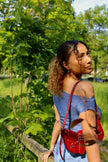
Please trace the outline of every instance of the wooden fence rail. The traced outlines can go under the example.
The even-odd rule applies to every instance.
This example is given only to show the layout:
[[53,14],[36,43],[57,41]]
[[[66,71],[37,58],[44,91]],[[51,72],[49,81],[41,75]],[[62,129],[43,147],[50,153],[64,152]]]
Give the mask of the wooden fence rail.
[[[44,152],[48,150],[45,148],[37,142],[31,138],[27,135],[24,134],[24,132],[23,134],[19,128],[11,126],[12,125],[6,125],[5,123],[6,128],[17,138],[21,141],[21,143],[25,145],[32,153],[38,157],[38,162],[42,162],[43,151]],[[55,156],[51,155],[48,160],[48,162],[54,162],[54,157]]]
[[[43,162],[42,160],[43,152],[44,152],[48,150],[45,148],[37,142],[29,137],[30,136],[23,134],[25,133],[22,133],[20,129],[16,127],[14,127],[10,125],[8,125],[5,123],[6,128],[17,138],[21,141],[21,143],[25,145],[27,149],[28,148],[37,158],[38,156],[38,162]],[[108,151],[107,146],[108,146],[107,142],[106,145],[104,142],[104,147],[101,143],[100,146],[101,153],[102,152],[104,152],[106,157],[108,156]],[[54,162],[54,157],[55,156],[51,155],[48,160],[48,162]],[[104,158],[102,157],[101,157],[102,159]],[[103,162],[103,160],[101,161]]]

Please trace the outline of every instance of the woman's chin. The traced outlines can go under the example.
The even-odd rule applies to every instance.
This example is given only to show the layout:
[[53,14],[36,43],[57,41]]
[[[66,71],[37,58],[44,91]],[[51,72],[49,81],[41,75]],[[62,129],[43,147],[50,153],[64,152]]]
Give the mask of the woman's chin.
[[90,74],[92,72],[92,68],[91,70],[86,71],[84,74]]

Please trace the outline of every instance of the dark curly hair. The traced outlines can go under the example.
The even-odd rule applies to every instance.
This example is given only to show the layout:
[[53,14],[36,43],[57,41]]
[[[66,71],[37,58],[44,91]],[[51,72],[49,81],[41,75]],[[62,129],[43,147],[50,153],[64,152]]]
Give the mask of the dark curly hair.
[[48,88],[51,93],[56,93],[54,94],[58,96],[63,93],[62,92],[63,80],[68,71],[68,70],[64,68],[63,64],[64,60],[66,62],[68,62],[69,58],[73,52],[74,53],[75,53],[77,57],[78,55],[77,45],[80,43],[81,43],[86,46],[87,50],[88,49],[87,45],[84,42],[76,40],[71,40],[73,41],[67,41],[60,45],[57,51],[57,56],[53,58],[50,64],[49,65],[49,75],[48,84]]

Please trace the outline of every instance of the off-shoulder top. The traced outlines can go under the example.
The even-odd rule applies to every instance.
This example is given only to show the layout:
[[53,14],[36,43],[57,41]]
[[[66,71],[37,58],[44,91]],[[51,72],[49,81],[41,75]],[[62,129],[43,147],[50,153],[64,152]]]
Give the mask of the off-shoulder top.
[[[70,127],[71,122],[74,120],[79,118],[79,114],[83,112],[85,112],[90,109],[91,110],[97,111],[96,110],[96,104],[95,97],[87,98],[83,96],[73,95],[72,98],[70,107],[68,116],[66,121],[65,128],[69,129]],[[54,93],[53,96],[53,100],[56,107],[58,111],[60,117],[61,127],[62,127],[64,120],[67,108],[70,95],[71,94],[69,94],[64,91],[63,90],[63,95],[60,95],[58,98]],[[81,126],[80,122],[79,124],[78,124],[74,127],[71,129],[76,132],[77,132],[77,131],[82,129]],[[98,111],[100,114],[101,117],[102,115],[102,113],[99,107],[97,105]]]

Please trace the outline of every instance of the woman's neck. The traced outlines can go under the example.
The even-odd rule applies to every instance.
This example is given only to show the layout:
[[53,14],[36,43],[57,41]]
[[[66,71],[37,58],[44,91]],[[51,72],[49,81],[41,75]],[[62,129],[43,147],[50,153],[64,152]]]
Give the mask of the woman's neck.
[[76,78],[71,77],[68,73],[63,80],[63,85],[62,89],[66,92],[70,94],[71,92],[71,90],[78,79]]
[[78,74],[74,75],[71,71],[68,75],[67,73],[68,77],[71,77],[73,80],[77,81],[75,80],[80,80],[81,76],[81,74]]

